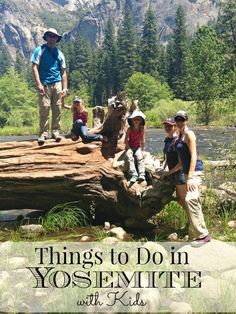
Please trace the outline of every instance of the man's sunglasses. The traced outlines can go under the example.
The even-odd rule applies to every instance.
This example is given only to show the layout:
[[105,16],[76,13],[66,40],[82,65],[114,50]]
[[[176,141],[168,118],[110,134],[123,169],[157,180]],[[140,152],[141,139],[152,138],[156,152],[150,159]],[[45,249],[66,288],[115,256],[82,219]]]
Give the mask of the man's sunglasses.
[[52,38],[56,38],[58,36],[54,34],[48,34],[47,36]]

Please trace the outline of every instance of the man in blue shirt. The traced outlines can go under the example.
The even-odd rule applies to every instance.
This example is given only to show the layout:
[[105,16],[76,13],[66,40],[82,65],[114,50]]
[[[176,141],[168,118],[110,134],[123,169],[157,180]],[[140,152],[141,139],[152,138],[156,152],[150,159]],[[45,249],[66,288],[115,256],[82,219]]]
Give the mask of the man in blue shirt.
[[51,127],[52,137],[58,142],[62,139],[59,132],[60,128],[60,120],[61,116],[60,109],[62,100],[67,94],[67,78],[65,58],[63,54],[55,45],[63,38],[55,29],[51,28],[44,33],[43,38],[47,43],[36,48],[33,53],[31,60],[33,65],[32,68],[34,77],[38,91],[39,101],[40,132],[38,140],[38,145],[43,145],[48,136],[49,126],[49,113],[51,107],[52,113],[52,120]]

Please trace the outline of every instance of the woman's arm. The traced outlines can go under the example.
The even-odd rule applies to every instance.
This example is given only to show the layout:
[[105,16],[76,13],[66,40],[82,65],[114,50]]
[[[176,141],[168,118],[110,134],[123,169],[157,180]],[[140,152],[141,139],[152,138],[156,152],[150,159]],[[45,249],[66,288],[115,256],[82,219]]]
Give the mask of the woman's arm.
[[163,176],[168,176],[178,171],[182,168],[182,164],[180,160],[179,161],[175,167],[168,171],[165,171],[163,174]]
[[195,170],[197,157],[196,143],[196,139],[195,135],[192,131],[188,131],[190,132],[186,133],[185,138],[186,143],[189,149],[190,155],[191,156],[190,163],[189,171],[188,175],[188,179],[190,179],[192,176]]
[[62,101],[62,106],[63,108],[71,110],[73,108],[71,107],[73,106],[67,105],[63,102]]
[[191,131],[186,134],[185,139],[186,143],[188,146],[191,158],[190,161],[190,165],[187,180],[186,185],[187,183],[187,191],[194,191],[196,187],[194,183],[191,179],[195,170],[197,157],[196,143],[196,139],[195,134]]
[[143,151],[144,150],[145,142],[145,129],[144,127],[141,133],[141,150]]
[[87,122],[86,123],[86,127],[88,123],[88,112],[85,108],[85,117]]
[[164,161],[163,161],[162,165],[161,165],[163,169],[165,169],[167,165],[167,160],[166,157]]

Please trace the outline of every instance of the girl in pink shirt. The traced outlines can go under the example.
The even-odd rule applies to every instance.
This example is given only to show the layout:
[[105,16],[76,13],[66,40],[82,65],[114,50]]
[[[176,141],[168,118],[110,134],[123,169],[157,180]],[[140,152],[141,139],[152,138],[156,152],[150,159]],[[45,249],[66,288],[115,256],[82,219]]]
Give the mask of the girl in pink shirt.
[[86,143],[93,141],[107,141],[106,137],[100,134],[89,134],[87,125],[88,119],[88,112],[83,104],[83,100],[80,97],[76,96],[73,102],[73,104],[71,108],[73,113],[73,125],[71,131],[71,139],[74,141],[78,140],[79,137],[81,137],[83,142]]
[[[145,131],[144,127],[145,123],[145,115],[140,111],[135,110],[128,119],[129,127],[126,133],[125,141],[126,149],[126,155],[129,165],[129,172],[131,176],[130,182],[135,183],[137,180],[141,182],[145,180],[145,170],[144,163],[143,154],[145,139]],[[137,164],[137,169],[135,168]]]

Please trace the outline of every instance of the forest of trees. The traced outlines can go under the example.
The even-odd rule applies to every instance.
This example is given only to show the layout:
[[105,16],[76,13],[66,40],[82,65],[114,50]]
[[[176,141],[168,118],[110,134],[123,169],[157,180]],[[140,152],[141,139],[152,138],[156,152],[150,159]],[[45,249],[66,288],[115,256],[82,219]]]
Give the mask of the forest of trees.
[[[91,106],[98,105],[105,105],[108,98],[114,95],[120,90],[126,90],[128,97],[139,99],[140,108],[146,112],[161,106],[161,100],[165,99],[170,108],[174,112],[176,108],[174,99],[179,99],[187,103],[191,111],[195,115],[197,123],[204,124],[219,120],[221,116],[227,117],[227,125],[236,125],[236,2],[232,0],[227,0],[222,3],[219,16],[216,22],[199,28],[193,36],[188,36],[184,9],[180,5],[176,13],[176,25],[172,36],[166,45],[161,43],[158,37],[158,30],[156,18],[152,10],[148,8],[143,23],[143,32],[141,37],[137,37],[131,10],[127,9],[122,23],[116,35],[111,18],[107,21],[103,45],[99,48],[93,48],[83,36],[79,35],[71,42],[62,41],[60,47],[66,56],[69,78],[69,87],[72,94],[80,94]],[[24,126],[31,123],[30,117],[37,107],[37,103],[29,60],[25,60],[19,52],[14,63],[5,47],[0,52],[0,127],[12,125],[11,110],[15,112]],[[29,113],[25,118],[21,116],[26,107]],[[17,85],[17,92],[12,91]]]

